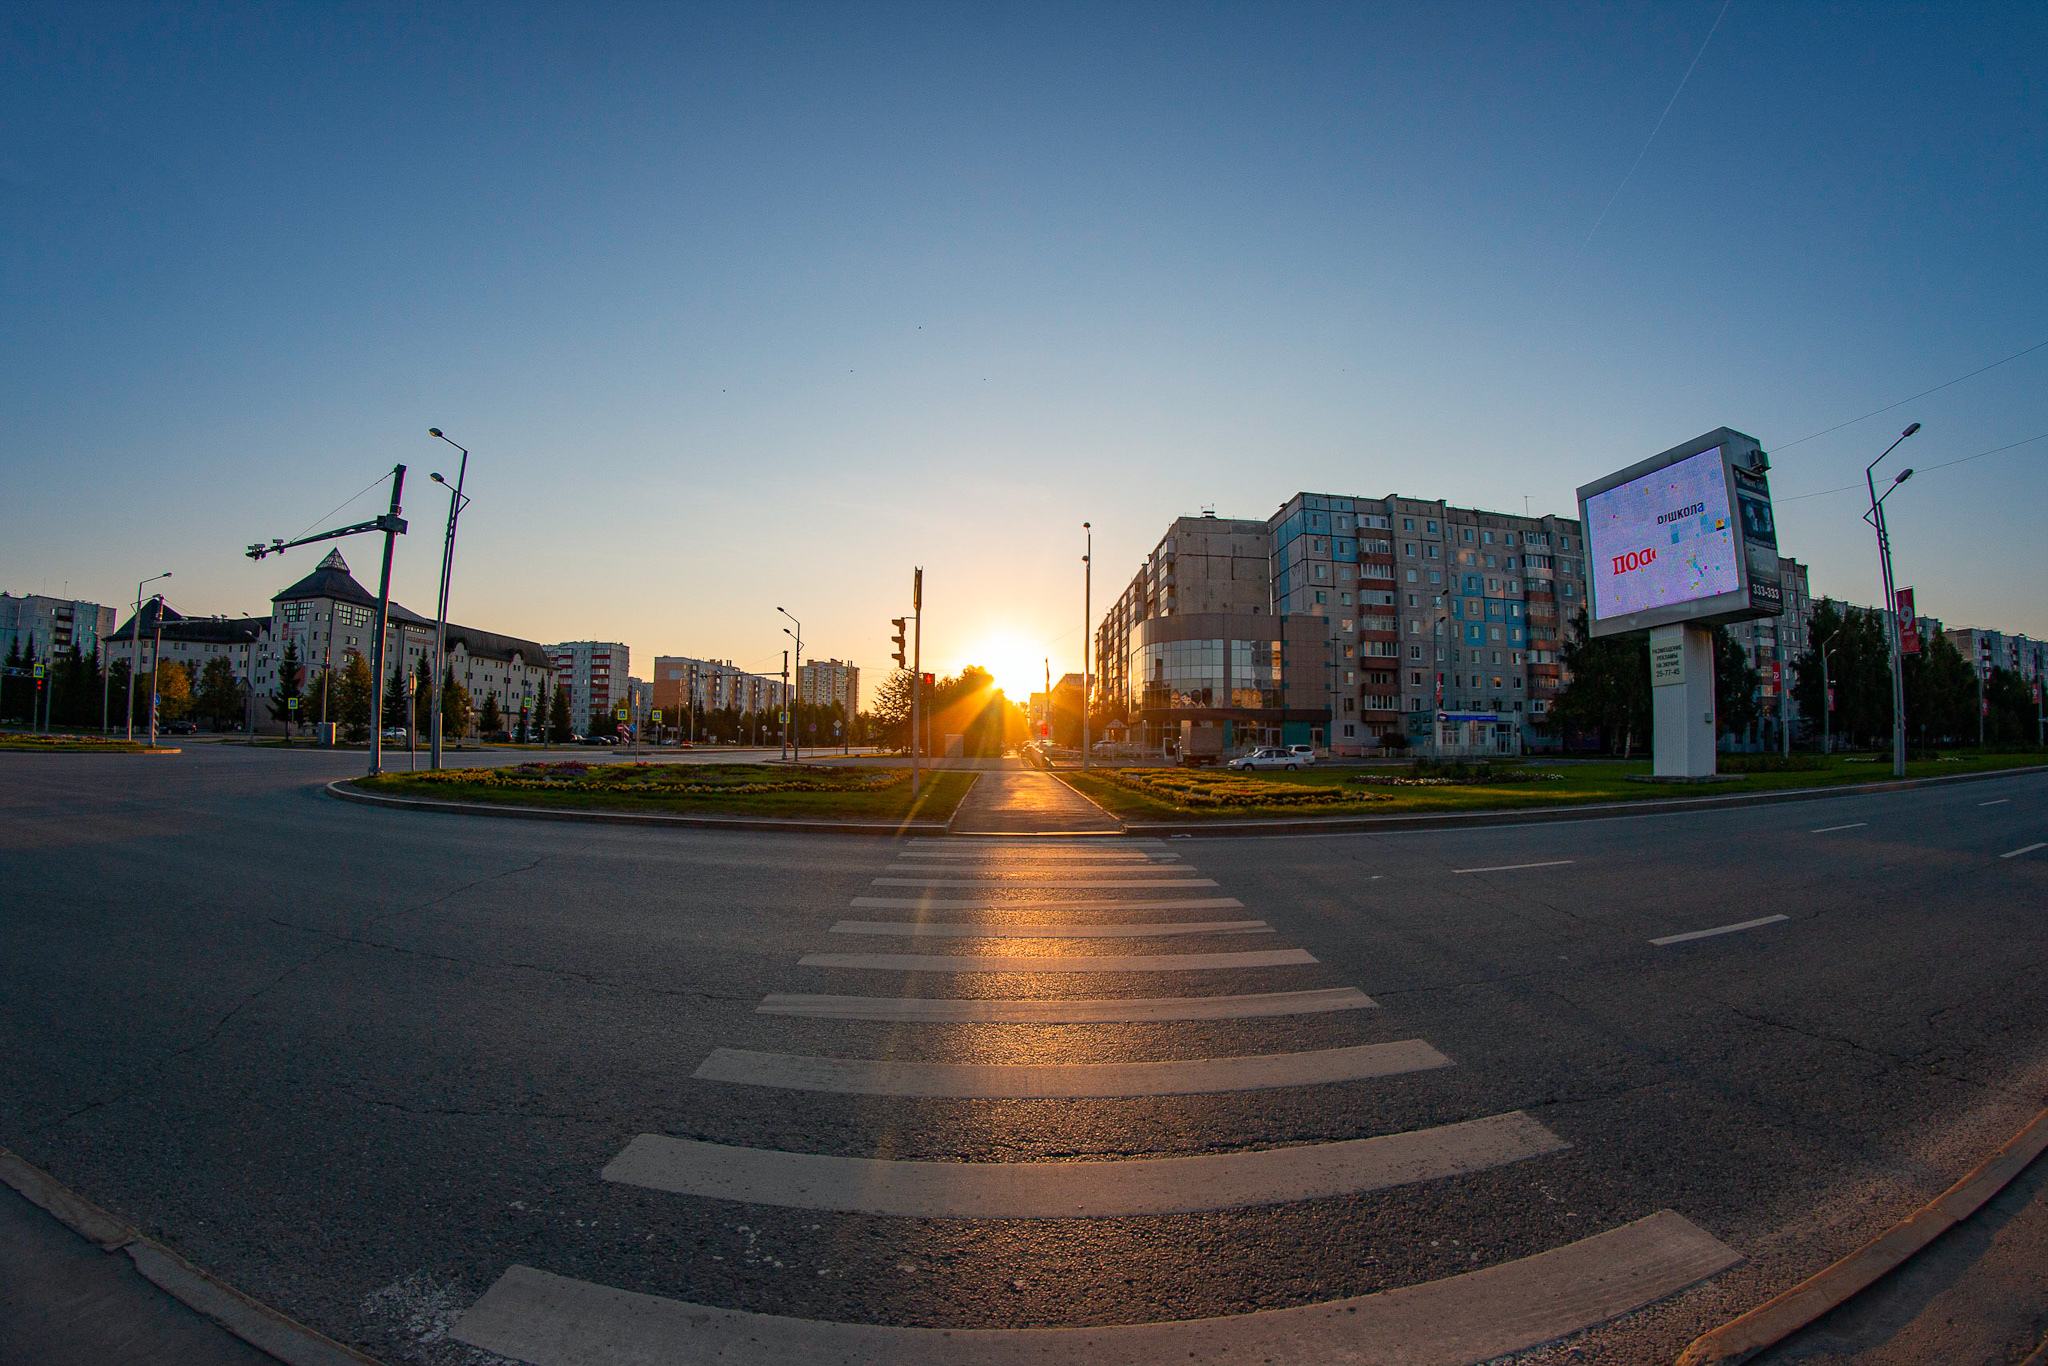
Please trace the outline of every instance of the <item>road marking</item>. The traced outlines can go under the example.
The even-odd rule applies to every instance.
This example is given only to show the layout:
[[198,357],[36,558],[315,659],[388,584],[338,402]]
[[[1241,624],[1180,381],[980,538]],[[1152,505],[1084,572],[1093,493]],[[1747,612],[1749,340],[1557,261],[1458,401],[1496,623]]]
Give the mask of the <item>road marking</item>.
[[1662,946],[1742,931],[1770,924],[1786,921],[1790,918],[1782,913],[1770,916],[1713,928],[1676,934],[1650,940],[1653,946]]
[[1024,972],[1103,972],[1190,971],[1303,965],[1317,962],[1305,949],[1150,955],[1061,956],[1057,955],[962,955],[815,953],[802,956],[798,965],[807,967],[981,973]]
[[1377,1008],[1377,1003],[1354,987],[1240,995],[1094,999],[888,998],[826,995],[770,994],[757,1008],[757,1013],[822,1018],[920,1022],[1062,1023],[1254,1018]]
[[1128,900],[1118,899],[1001,901],[967,899],[854,897],[849,904],[852,909],[975,910],[1083,911],[1098,910],[1180,910],[1243,909],[1243,903],[1239,899],[1226,897],[1164,900]]
[[1518,1353],[1639,1309],[1739,1263],[1740,1255],[1673,1211],[1666,1210],[1572,1244],[1473,1272],[1359,1297],[1226,1317],[1080,1328],[942,1329],[824,1322],[717,1308],[593,1284],[514,1264],[448,1331],[459,1342],[543,1366],[673,1366],[714,1360],[732,1366],[777,1366],[793,1361],[954,1366],[1092,1366],[1174,1361],[1196,1366],[1273,1360],[1369,1363],[1468,1363]]
[[1274,933],[1264,920],[1173,922],[1122,924],[1079,923],[1063,925],[1042,923],[1024,924],[933,922],[840,921],[831,926],[831,933],[923,937],[975,938],[1127,938],[1211,934]]
[[1977,804],[1980,807],[2007,804],[2011,799],[1997,799],[1989,801],[1981,802]]
[[[1062,889],[1087,888],[1135,888],[1214,887],[1218,885],[1213,879],[1186,878],[1132,879],[1038,877],[1030,881],[1013,881],[1006,886],[1022,889],[1037,888]],[[872,883],[879,886],[946,887],[986,886],[987,882],[974,878],[916,877],[876,877]]]
[[1820,828],[1808,832],[1814,834],[1827,833],[1856,828],[1863,828],[1867,826],[1868,822],[1856,822],[1840,825]]
[[1353,1194],[1475,1172],[1565,1150],[1569,1145],[1527,1114],[1515,1112],[1455,1124],[1364,1139],[1188,1157],[1074,1162],[942,1162],[865,1159],[726,1146],[651,1134],[638,1135],[601,1173],[606,1180],[687,1195],[787,1207],[908,1217],[980,1219],[1108,1217],[1207,1211]]
[[1548,861],[1510,865],[1454,869],[1453,872],[1462,874],[1495,872],[1570,865],[1576,860],[1555,860]]
[[929,1063],[793,1055],[718,1048],[693,1073],[695,1079],[802,1091],[917,1097],[1040,1098],[1189,1095],[1329,1084],[1448,1067],[1451,1061],[1421,1039],[1294,1053],[1132,1063],[1026,1064]]
[[1067,861],[1133,862],[1138,863],[1175,860],[1179,854],[1110,850],[1049,851],[1034,849],[1010,851],[992,851],[972,849],[915,849],[900,852],[895,857],[940,860],[989,860],[993,854],[1007,862]]
[[1015,882],[1038,882],[1049,877],[1063,877],[1071,875],[1123,878],[1130,885],[1147,885],[1151,882],[1192,875],[1199,870],[1179,865],[1137,867],[1113,865],[1049,868],[999,868],[977,869],[953,867],[933,867],[914,865],[894,865],[884,871],[893,874],[944,874],[952,882],[969,884],[986,881]]
[[2048,848],[2048,842],[2037,842],[2003,854],[1998,856],[2002,859],[2010,859],[2044,848]]

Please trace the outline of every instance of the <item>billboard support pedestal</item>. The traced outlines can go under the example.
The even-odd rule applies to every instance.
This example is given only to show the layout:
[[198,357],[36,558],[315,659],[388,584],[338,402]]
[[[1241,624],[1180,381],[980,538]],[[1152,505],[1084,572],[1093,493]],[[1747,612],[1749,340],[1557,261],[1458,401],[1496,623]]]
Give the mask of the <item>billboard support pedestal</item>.
[[1660,778],[1704,778],[1716,774],[1715,688],[1712,631],[1685,622],[1651,627],[1650,640],[1653,710],[1653,774]]

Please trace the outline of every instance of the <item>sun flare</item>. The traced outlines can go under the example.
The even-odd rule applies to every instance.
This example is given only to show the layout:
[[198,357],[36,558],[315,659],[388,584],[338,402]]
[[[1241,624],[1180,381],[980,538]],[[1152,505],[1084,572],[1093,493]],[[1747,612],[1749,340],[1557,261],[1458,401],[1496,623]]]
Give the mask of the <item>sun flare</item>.
[[[1044,689],[1047,651],[1011,634],[985,636],[963,655],[965,662],[986,669],[992,676],[996,684],[1012,702],[1023,704],[1030,694]],[[1053,673],[1055,680],[1065,671],[1058,660],[1053,660]]]

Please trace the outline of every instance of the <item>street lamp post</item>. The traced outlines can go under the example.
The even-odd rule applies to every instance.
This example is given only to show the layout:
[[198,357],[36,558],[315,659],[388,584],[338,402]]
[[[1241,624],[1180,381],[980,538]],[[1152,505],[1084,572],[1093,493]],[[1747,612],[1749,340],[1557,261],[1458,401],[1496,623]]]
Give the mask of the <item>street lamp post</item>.
[[[439,584],[435,638],[435,660],[432,692],[430,769],[437,770],[441,767],[443,734],[443,676],[445,672],[445,636],[452,567],[452,556],[460,513],[468,501],[463,492],[468,451],[443,434],[439,428],[429,428],[429,435],[455,447],[461,454],[457,480],[451,490],[451,500],[444,541],[444,555]],[[446,487],[448,482],[438,473],[432,473],[429,478]]]
[[[803,643],[801,636],[802,623],[780,606],[775,609],[794,623],[796,629],[783,628],[785,633],[791,636],[795,644],[795,669],[794,676],[797,696],[796,701],[801,701],[801,654]],[[796,762],[801,762],[801,731],[797,723],[800,715],[798,708],[793,702],[790,710],[793,757]]]
[[[133,741],[133,710],[135,677],[139,655],[140,621],[143,602],[142,589],[147,583],[174,576],[170,570],[138,582],[135,614],[131,628],[130,670],[128,674],[126,740]],[[108,729],[106,712],[108,684],[103,681],[103,733]]]
[[1820,657],[1823,674],[1823,755],[1831,754],[1831,730],[1832,694],[1828,660],[1829,647],[1834,639],[1841,634],[1841,627],[1823,641]]
[[1882,498],[1875,493],[1874,470],[1897,446],[1920,430],[1921,424],[1915,421],[1866,470],[1866,480],[1872,507],[1864,518],[1875,528],[1880,555],[1893,689],[1893,769],[1895,778],[1905,776],[1905,733],[1901,625],[1899,621],[1888,533],[1882,506],[1884,499],[1911,477],[1913,470],[1909,467],[1896,476]]
[[1081,753],[1081,767],[1084,772],[1089,768],[1091,735],[1090,700],[1090,622],[1092,615],[1092,524],[1084,521],[1083,525],[1087,540],[1087,547],[1083,557],[1084,575],[1083,666],[1081,681],[1082,742]]

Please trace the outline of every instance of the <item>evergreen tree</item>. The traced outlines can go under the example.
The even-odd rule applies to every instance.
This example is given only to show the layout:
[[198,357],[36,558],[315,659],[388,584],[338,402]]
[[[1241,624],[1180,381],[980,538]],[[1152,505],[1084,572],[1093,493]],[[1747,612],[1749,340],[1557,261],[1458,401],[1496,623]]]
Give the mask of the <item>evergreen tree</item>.
[[1592,638],[1585,608],[1580,609],[1560,652],[1570,680],[1553,702],[1546,727],[1562,735],[1568,731],[1597,732],[1609,753],[1631,753],[1648,741],[1652,714],[1647,631]]
[[408,712],[408,700],[406,684],[407,674],[401,661],[395,663],[387,679],[382,706],[385,727],[404,727],[410,732],[413,728]]
[[[1817,730],[1824,711],[1823,678],[1833,683],[1835,709],[1825,725],[1835,744],[1866,745],[1880,736],[1889,739],[1891,724],[1891,687],[1888,646],[1881,614],[1823,599],[1808,621],[1809,648],[1794,662],[1794,698],[1804,716],[1813,718]],[[1825,671],[1820,656],[1826,651]]]
[[287,723],[289,737],[299,718],[290,706],[291,700],[302,696],[301,691],[303,671],[295,639],[288,638],[279,666],[277,690],[269,697],[268,705],[272,721]]
[[241,689],[229,658],[217,656],[207,661],[202,671],[195,701],[195,712],[209,721],[215,730],[231,730],[239,720],[243,711]]
[[474,715],[474,709],[469,691],[462,683],[454,679],[451,665],[443,671],[441,713],[443,744],[457,742],[467,734]]
[[567,743],[573,736],[570,718],[570,701],[568,687],[558,683],[553,694],[548,721],[548,740],[556,744]]
[[[14,704],[21,690],[19,681],[26,673],[18,636],[11,638],[4,664],[4,671],[0,671],[0,719],[13,720],[17,715]],[[24,706],[21,711],[24,716],[27,710]]]
[[1745,735],[1757,721],[1761,713],[1759,694],[1761,683],[1761,672],[1750,663],[1746,653],[1723,626],[1714,626],[1712,631],[1717,729],[1724,735]]
[[416,743],[430,741],[432,733],[433,701],[434,690],[430,663],[424,652],[417,661],[413,674],[413,684],[412,727],[417,738]]
[[488,739],[496,736],[504,727],[504,717],[494,690],[487,692],[478,716],[478,725],[481,738]]
[[330,703],[330,719],[339,723],[348,738],[354,740],[367,739],[372,715],[374,681],[368,661],[360,651],[348,650],[339,678],[333,681],[333,694]]

